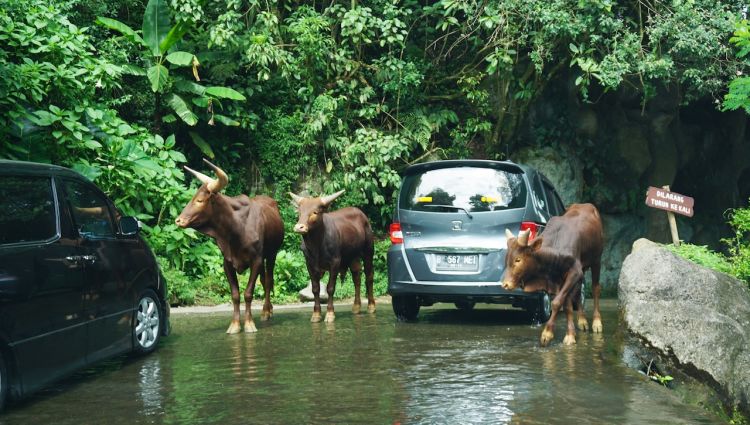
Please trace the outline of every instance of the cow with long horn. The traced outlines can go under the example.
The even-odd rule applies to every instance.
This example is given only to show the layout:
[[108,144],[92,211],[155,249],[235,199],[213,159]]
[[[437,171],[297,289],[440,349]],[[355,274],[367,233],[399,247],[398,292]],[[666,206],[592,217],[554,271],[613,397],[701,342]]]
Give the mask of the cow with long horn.
[[325,318],[325,322],[333,322],[335,318],[333,301],[337,275],[341,276],[342,283],[347,269],[351,271],[355,287],[355,298],[352,310],[355,314],[359,314],[361,307],[360,297],[362,262],[364,263],[365,283],[368,301],[368,312],[375,313],[375,302],[373,292],[373,266],[374,244],[373,233],[368,219],[362,211],[353,207],[344,208],[331,212],[327,211],[332,202],[345,192],[342,190],[331,195],[314,198],[308,198],[289,193],[299,212],[298,221],[293,230],[302,236],[302,248],[310,276],[314,298],[314,310],[310,321],[317,322],[322,320],[319,294],[320,290],[320,281],[324,273],[328,272],[327,292],[328,296],[327,312]]
[[[556,316],[559,309],[565,306],[568,325],[566,335],[563,341],[565,345],[575,344],[575,325],[573,319],[573,308],[580,298],[581,285],[584,272],[590,268],[592,277],[592,290],[594,299],[592,329],[596,333],[602,333],[601,315],[599,309],[601,256],[603,251],[603,228],[601,218],[595,206],[591,204],[573,204],[566,210],[565,215],[553,217],[548,222],[543,235],[530,242],[528,229],[516,235],[506,228],[507,250],[502,286],[507,290],[514,290],[517,286],[528,292],[545,291],[554,296],[552,303],[552,313],[541,334],[540,341],[542,346],[546,346],[554,337],[553,333]],[[578,305],[578,327],[582,330],[588,330],[588,324],[583,311],[583,307]]]
[[192,228],[213,238],[219,247],[224,257],[224,270],[230,286],[233,304],[233,317],[230,325],[226,332],[231,334],[240,332],[240,294],[237,273],[241,273],[250,268],[250,276],[244,295],[245,305],[244,332],[256,332],[257,329],[252,317],[251,306],[256,281],[259,276],[265,292],[261,320],[269,320],[273,314],[270,296],[274,284],[273,275],[276,257],[283,240],[284,231],[283,224],[276,201],[266,196],[256,196],[252,198],[242,195],[231,197],[221,194],[221,190],[228,185],[228,176],[223,170],[204,159],[217,177],[213,178],[187,167],[184,168],[203,183],[175,221],[180,228]]

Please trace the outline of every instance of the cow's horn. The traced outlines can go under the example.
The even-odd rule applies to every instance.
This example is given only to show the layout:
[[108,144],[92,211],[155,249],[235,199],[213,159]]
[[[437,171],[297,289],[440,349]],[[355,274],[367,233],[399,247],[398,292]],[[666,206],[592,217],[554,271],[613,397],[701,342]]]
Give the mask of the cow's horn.
[[527,246],[528,244],[528,240],[530,233],[530,229],[526,229],[528,230],[521,231],[519,234],[518,239],[518,244],[521,246]]
[[333,194],[327,196],[321,197],[321,202],[326,206],[330,205],[333,201],[345,192],[345,190],[341,190]]
[[203,183],[207,185],[211,185],[214,181],[215,180],[211,178],[204,174],[199,172],[192,169],[187,166],[184,166],[184,170],[185,169],[191,173],[199,180]]
[[515,236],[510,230],[506,228],[505,231],[506,239],[510,239],[515,238]]
[[293,202],[297,205],[299,205],[304,198],[304,197],[297,195],[291,192],[288,192],[288,193],[293,200]]
[[208,185],[208,190],[213,193],[217,193],[219,192],[228,185],[228,177],[226,173],[221,169],[210,162],[204,158],[203,161],[210,166],[216,175],[218,179],[214,179],[211,184]]

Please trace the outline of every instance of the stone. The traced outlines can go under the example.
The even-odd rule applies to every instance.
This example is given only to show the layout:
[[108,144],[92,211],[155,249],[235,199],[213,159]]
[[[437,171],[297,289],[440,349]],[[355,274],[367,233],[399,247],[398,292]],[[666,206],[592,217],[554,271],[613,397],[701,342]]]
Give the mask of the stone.
[[747,284],[732,277],[697,265],[680,257],[663,247],[639,240],[634,245],[634,250],[624,261],[619,280],[619,299],[625,323],[630,331],[666,356],[673,358],[683,371],[709,384],[723,395],[734,405],[747,410],[750,402],[750,351],[747,346],[750,341],[750,291]]
[[583,175],[583,166],[581,160],[567,147],[544,147],[542,148],[529,148],[521,150],[514,157],[514,161],[535,168],[548,178],[561,196],[563,203],[567,206],[573,203],[581,203],[584,182]]
[[[314,296],[312,290],[312,281],[306,287],[299,291],[299,297],[301,302],[314,301]],[[325,284],[321,284],[321,288],[319,296],[321,302],[327,302],[328,296],[325,288],[326,288]]]
[[[605,294],[615,294],[622,264],[624,260],[629,253],[633,242],[643,234],[644,224],[644,220],[640,217],[634,214],[605,214],[600,211],[604,232],[604,241],[605,245],[602,254],[602,263],[600,281]],[[586,278],[587,286],[590,285],[588,275]]]

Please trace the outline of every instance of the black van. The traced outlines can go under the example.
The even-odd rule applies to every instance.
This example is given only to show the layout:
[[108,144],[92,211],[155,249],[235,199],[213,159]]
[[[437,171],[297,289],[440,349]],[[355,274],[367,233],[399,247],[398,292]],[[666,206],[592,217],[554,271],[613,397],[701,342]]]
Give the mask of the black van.
[[160,337],[169,332],[169,309],[165,282],[152,252],[139,235],[139,223],[134,217],[124,217],[102,191],[81,175],[69,169],[45,164],[0,160],[0,411],[7,397],[18,398],[84,366],[126,352],[149,353],[157,347]]

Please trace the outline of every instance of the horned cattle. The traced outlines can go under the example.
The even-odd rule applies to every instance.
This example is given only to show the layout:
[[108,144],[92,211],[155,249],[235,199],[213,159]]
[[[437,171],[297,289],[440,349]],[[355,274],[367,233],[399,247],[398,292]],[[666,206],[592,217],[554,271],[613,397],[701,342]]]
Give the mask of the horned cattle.
[[[543,290],[555,295],[552,302],[552,313],[542,332],[540,340],[542,346],[546,345],[554,338],[553,329],[558,310],[565,305],[568,324],[564,345],[575,344],[575,327],[573,319],[573,306],[579,302],[583,274],[587,269],[591,270],[594,305],[593,310],[592,331],[596,333],[602,332],[601,316],[599,309],[601,256],[603,248],[603,232],[601,219],[597,210],[592,204],[572,204],[563,215],[550,219],[543,234],[529,242],[529,231],[522,231],[517,237],[506,228],[507,243],[506,264],[502,286],[509,291],[519,286],[526,292],[533,292]],[[583,310],[583,305],[578,305],[578,327],[585,331],[589,328]]]
[[352,310],[355,314],[359,313],[361,308],[360,290],[361,282],[362,262],[364,262],[365,282],[368,301],[368,312],[373,313],[375,309],[375,302],[373,294],[373,257],[374,253],[373,234],[369,221],[362,211],[353,207],[344,208],[331,212],[326,212],[331,203],[344,192],[343,190],[331,195],[315,198],[308,198],[289,193],[298,209],[299,219],[293,230],[302,235],[302,248],[310,276],[314,298],[314,309],[311,319],[312,323],[321,321],[320,290],[320,280],[324,273],[328,272],[327,292],[328,296],[327,312],[325,318],[325,322],[333,322],[335,318],[333,300],[337,275],[340,275],[343,282],[347,269],[351,271],[355,287],[355,298]]
[[249,197],[244,195],[230,197],[219,193],[228,183],[228,177],[224,171],[204,159],[216,175],[214,179],[187,167],[184,168],[203,183],[175,221],[180,228],[192,228],[213,238],[224,256],[223,267],[230,286],[233,305],[233,315],[231,323],[226,332],[231,334],[240,332],[240,295],[237,274],[250,269],[250,277],[244,293],[245,307],[244,332],[256,332],[257,329],[252,317],[251,306],[256,281],[259,276],[265,292],[261,320],[269,320],[273,314],[270,296],[274,284],[273,275],[276,257],[283,240],[284,231],[281,217],[276,201],[266,196]]

